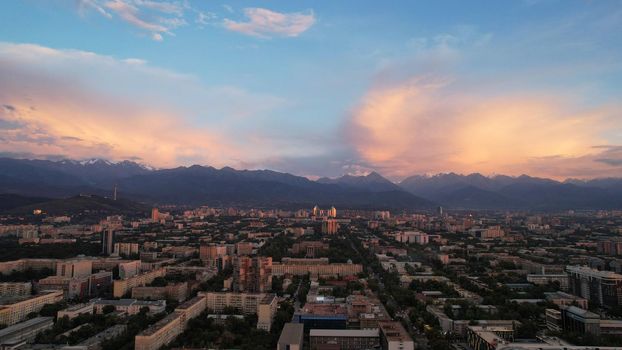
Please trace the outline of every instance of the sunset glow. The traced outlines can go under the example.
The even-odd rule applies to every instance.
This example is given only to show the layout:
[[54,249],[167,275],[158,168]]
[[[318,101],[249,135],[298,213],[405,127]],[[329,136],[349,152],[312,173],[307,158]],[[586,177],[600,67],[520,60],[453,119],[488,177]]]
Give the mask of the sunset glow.
[[[406,2],[391,9],[378,9],[374,3],[361,3],[356,9],[330,2],[220,4],[201,2],[149,2],[126,0],[56,1],[49,3],[7,1],[0,6],[0,124],[1,154],[11,157],[134,160],[160,168],[196,164],[242,168],[270,168],[313,178],[378,171],[396,181],[413,174],[448,172],[520,175],[524,173],[557,179],[622,176],[622,109],[621,102],[622,47],[618,36],[622,29],[622,7],[616,1],[570,2],[554,11],[548,1],[483,2],[445,6]],[[430,20],[444,11],[445,22]]]

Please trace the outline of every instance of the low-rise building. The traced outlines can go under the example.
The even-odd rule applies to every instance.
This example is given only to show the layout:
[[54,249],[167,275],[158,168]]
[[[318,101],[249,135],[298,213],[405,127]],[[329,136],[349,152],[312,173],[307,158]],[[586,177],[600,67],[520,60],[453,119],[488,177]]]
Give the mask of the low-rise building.
[[363,330],[351,329],[311,329],[309,335],[310,350],[317,350],[324,349],[329,346],[336,349],[345,350],[372,349],[379,346],[380,342],[378,329],[367,329]]
[[511,327],[496,327],[474,326],[469,326],[467,329],[467,342],[471,348],[481,350],[496,350],[498,345],[505,343],[513,342],[514,338],[514,329]]
[[19,342],[30,342],[34,340],[38,334],[53,327],[54,324],[53,317],[36,317],[20,323],[18,323],[0,330],[0,349],[3,343],[4,344],[8,342],[14,343]]
[[557,284],[562,291],[569,291],[569,280],[567,274],[527,274],[527,281],[536,285],[540,285]]
[[380,337],[380,345],[383,350],[414,350],[414,341],[400,322],[391,321],[378,322]]
[[581,308],[586,309],[588,308],[588,303],[587,299],[581,297],[566,293],[558,291],[559,292],[554,292],[544,293],[546,300],[551,302],[561,307],[566,306],[575,305]]
[[67,317],[71,319],[75,318],[83,314],[94,314],[94,307],[93,303],[86,303],[84,304],[77,304],[57,312],[57,318]]
[[93,299],[94,312],[97,314],[103,313],[106,306],[113,306],[117,312],[122,312],[131,315],[137,314],[144,308],[148,308],[150,313],[157,313],[164,312],[166,308],[166,300],[158,300],[152,301],[132,299],[106,300],[102,299]]

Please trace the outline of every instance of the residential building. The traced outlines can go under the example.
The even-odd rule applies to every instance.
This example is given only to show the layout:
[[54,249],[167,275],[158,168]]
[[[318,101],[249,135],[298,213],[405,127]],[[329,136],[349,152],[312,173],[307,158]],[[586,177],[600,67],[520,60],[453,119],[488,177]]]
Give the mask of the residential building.
[[131,292],[132,288],[137,287],[141,287],[146,285],[150,283],[156,278],[165,276],[166,273],[164,268],[160,268],[151,271],[128,278],[119,280],[114,280],[113,285],[113,296],[118,298],[122,297],[127,293]]
[[175,309],[175,311],[140,333],[135,338],[135,350],[156,350],[168,344],[184,331],[189,320],[201,314],[206,308],[206,298],[202,296],[198,296],[186,302]]
[[4,282],[0,284],[0,297],[15,296],[27,296],[31,295],[32,287],[32,283],[28,282]]
[[128,243],[125,242],[121,243],[115,243],[114,246],[114,254],[119,256],[128,257],[134,255],[138,255],[139,253],[139,244],[137,243]]
[[117,266],[119,266],[119,278],[122,279],[127,279],[135,276],[141,273],[141,260],[133,260],[135,261],[130,261],[121,263]]
[[293,275],[298,275],[300,276],[309,274],[316,277],[332,277],[355,276],[364,270],[361,264],[343,263],[319,264],[313,263],[305,264],[293,263],[289,262],[284,259],[281,263],[274,263],[272,266],[272,273],[274,276]]
[[570,292],[575,295],[581,296],[590,302],[600,306],[613,307],[622,306],[622,275],[609,271],[601,271],[584,266],[567,266],[567,271],[569,276]]
[[53,304],[63,300],[63,291],[44,291],[39,294],[33,296],[11,301],[5,304],[0,304],[0,325],[10,326],[23,321],[27,319],[29,313],[38,313],[45,304]]
[[400,322],[392,321],[385,321],[383,322],[378,322],[381,348],[384,350],[414,350],[414,341],[405,329]]
[[232,307],[237,309],[244,314],[251,314],[256,313],[258,316],[257,328],[269,331],[271,327],[272,321],[277,309],[278,300],[275,294],[251,293],[217,292],[200,292],[198,296],[205,296],[207,308],[217,313],[221,313],[225,307]]
[[271,290],[272,284],[272,257],[255,257],[241,256],[235,258],[233,262],[234,269],[233,278],[233,287],[234,291],[256,293],[262,293]]
[[114,231],[112,228],[108,228],[110,229],[107,229],[102,232],[101,241],[101,252],[102,254],[107,256],[112,254],[113,253],[114,243]]
[[132,298],[141,299],[149,299],[153,300],[166,299],[170,299],[179,301],[183,301],[187,298],[188,294],[188,282],[182,282],[175,284],[170,284],[166,286],[156,287],[136,287],[132,288]]
[[86,277],[92,274],[92,268],[93,264],[91,260],[85,259],[73,259],[71,260],[66,260],[57,262],[56,267],[56,276],[59,276],[71,278],[77,278]]
[[323,221],[322,222],[322,233],[325,234],[330,234],[328,235],[336,234],[338,231],[339,225],[337,220],[331,219],[327,219]]

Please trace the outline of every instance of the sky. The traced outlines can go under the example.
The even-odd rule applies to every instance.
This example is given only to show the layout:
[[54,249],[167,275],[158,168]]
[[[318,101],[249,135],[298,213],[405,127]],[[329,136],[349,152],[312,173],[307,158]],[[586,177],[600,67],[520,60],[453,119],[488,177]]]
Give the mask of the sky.
[[197,164],[248,169],[272,169],[309,177],[359,175],[376,171],[395,181],[414,175],[446,172],[542,176],[556,179],[575,178],[622,177],[622,1],[522,0],[490,1],[327,1],[107,0],[5,0],[0,2],[0,156],[49,159],[85,159],[132,160],[158,168]]

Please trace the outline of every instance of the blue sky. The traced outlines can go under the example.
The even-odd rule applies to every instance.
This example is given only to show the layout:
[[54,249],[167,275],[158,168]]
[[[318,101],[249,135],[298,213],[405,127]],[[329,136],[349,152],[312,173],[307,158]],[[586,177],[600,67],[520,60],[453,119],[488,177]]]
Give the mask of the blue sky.
[[160,167],[196,164],[245,168],[269,168],[312,177],[367,173],[373,169],[395,180],[412,174],[441,172],[529,174],[559,178],[576,177],[622,176],[622,119],[620,102],[622,83],[622,1],[355,1],[273,1],[251,2],[124,0],[8,0],[0,3],[0,76],[7,77],[0,84],[0,138],[4,141],[0,149],[4,155],[45,158],[85,158],[134,159]]

